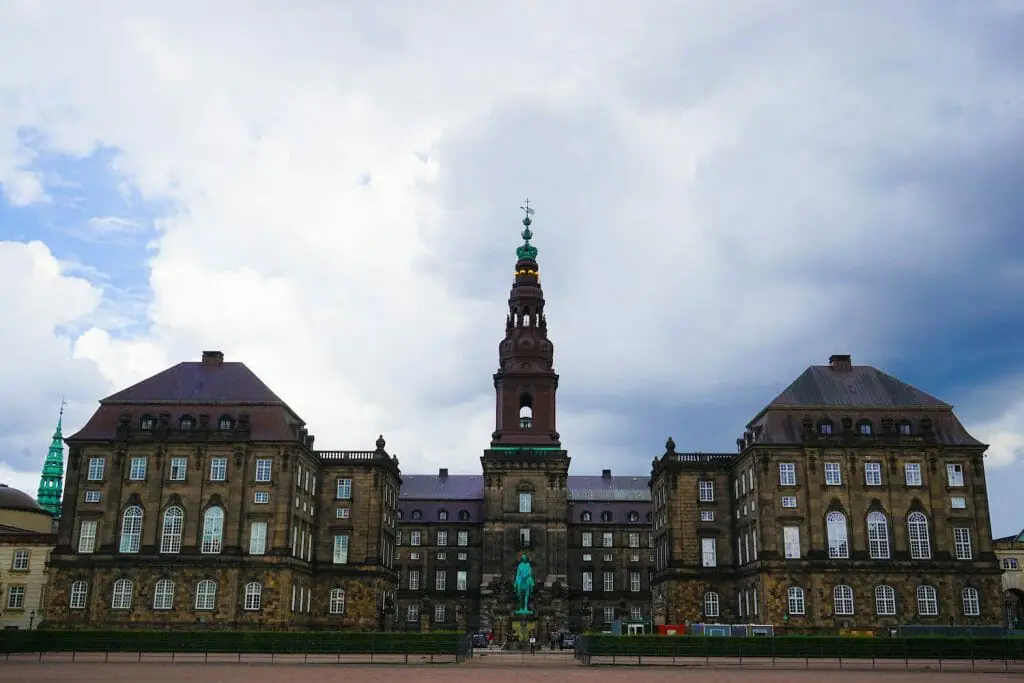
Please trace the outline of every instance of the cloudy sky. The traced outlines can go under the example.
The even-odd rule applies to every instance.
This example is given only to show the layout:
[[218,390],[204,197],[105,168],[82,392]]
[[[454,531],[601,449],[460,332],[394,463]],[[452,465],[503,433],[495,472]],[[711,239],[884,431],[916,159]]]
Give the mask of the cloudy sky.
[[530,197],[561,384],[559,427],[577,470],[645,473],[669,434],[686,450],[732,450],[746,422],[804,368],[838,352],[877,366],[953,404],[974,435],[991,444],[988,462],[996,534],[1024,527],[1013,496],[1024,484],[1024,192],[1024,3],[1017,1],[870,2],[858,1],[465,1],[209,0],[3,1],[0,5],[0,374],[0,479],[34,490],[62,396],[69,400],[65,424],[76,430],[108,393],[210,348],[247,363],[307,420],[323,448],[368,448],[381,431],[407,471],[474,470],[492,429],[494,372],[524,197]]

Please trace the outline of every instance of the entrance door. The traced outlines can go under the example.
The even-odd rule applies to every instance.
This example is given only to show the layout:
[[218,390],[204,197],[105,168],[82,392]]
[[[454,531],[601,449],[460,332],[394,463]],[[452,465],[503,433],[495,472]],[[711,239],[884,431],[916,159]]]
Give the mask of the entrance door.
[[642,635],[644,632],[644,628],[643,624],[628,624],[628,635]]

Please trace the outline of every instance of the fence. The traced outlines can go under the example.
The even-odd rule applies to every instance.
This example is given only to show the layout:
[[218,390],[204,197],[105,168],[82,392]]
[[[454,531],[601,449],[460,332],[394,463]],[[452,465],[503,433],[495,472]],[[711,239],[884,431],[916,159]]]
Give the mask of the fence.
[[0,652],[5,662],[12,659],[25,660],[27,654],[38,661],[57,657],[74,661],[265,661],[294,661],[328,663],[369,662],[393,663],[460,662],[472,657],[472,648],[467,635],[459,633],[411,633],[291,632],[193,631],[12,631],[0,631]]
[[583,664],[663,665],[704,663],[708,665],[773,667],[798,665],[804,668],[830,666],[844,668],[844,660],[850,668],[912,668],[933,662],[962,670],[1024,670],[1024,638],[953,638],[915,637],[890,638],[833,637],[718,638],[678,636],[640,636],[626,637],[589,635],[581,638],[576,649],[576,658]]

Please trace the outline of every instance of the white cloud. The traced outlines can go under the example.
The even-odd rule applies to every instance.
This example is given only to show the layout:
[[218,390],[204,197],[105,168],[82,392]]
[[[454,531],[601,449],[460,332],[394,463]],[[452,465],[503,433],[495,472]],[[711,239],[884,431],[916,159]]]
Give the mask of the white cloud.
[[[517,207],[527,193],[538,205],[536,232],[562,384],[594,395],[706,393],[749,381],[780,387],[795,371],[837,349],[882,355],[885,339],[917,321],[916,312],[894,315],[901,298],[880,291],[894,272],[928,278],[971,249],[964,230],[946,230],[942,209],[915,183],[875,184],[880,157],[913,158],[924,150],[979,150],[1010,137],[1018,122],[1004,102],[1017,95],[1016,74],[995,71],[978,45],[985,36],[942,14],[824,8],[793,2],[684,3],[648,1],[623,12],[619,3],[346,3],[312,0],[297,4],[178,1],[56,8],[37,3],[5,3],[0,12],[0,87],[20,103],[0,123],[0,169],[36,172],[9,144],[26,127],[40,131],[45,149],[82,156],[103,145],[117,149],[116,168],[130,187],[176,206],[156,227],[145,333],[124,336],[95,328],[61,347],[60,363],[95,361],[108,382],[120,387],[213,346],[248,364],[309,421],[321,448],[368,447],[382,431],[409,471],[440,463],[472,472],[491,431],[493,373],[517,235]],[[560,431],[582,468],[627,457],[608,441],[629,416],[562,407]],[[632,453],[642,470],[664,441],[660,433]],[[31,344],[64,321],[41,318]],[[975,116],[939,117],[944,106]]]

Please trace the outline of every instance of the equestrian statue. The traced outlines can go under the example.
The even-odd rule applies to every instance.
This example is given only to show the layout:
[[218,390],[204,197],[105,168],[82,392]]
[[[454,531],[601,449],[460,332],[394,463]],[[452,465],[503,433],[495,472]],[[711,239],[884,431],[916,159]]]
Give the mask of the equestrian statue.
[[522,553],[517,569],[514,585],[514,589],[519,603],[519,608],[514,612],[518,615],[530,615],[534,613],[529,610],[529,601],[535,585],[532,571],[532,567],[525,553]]

